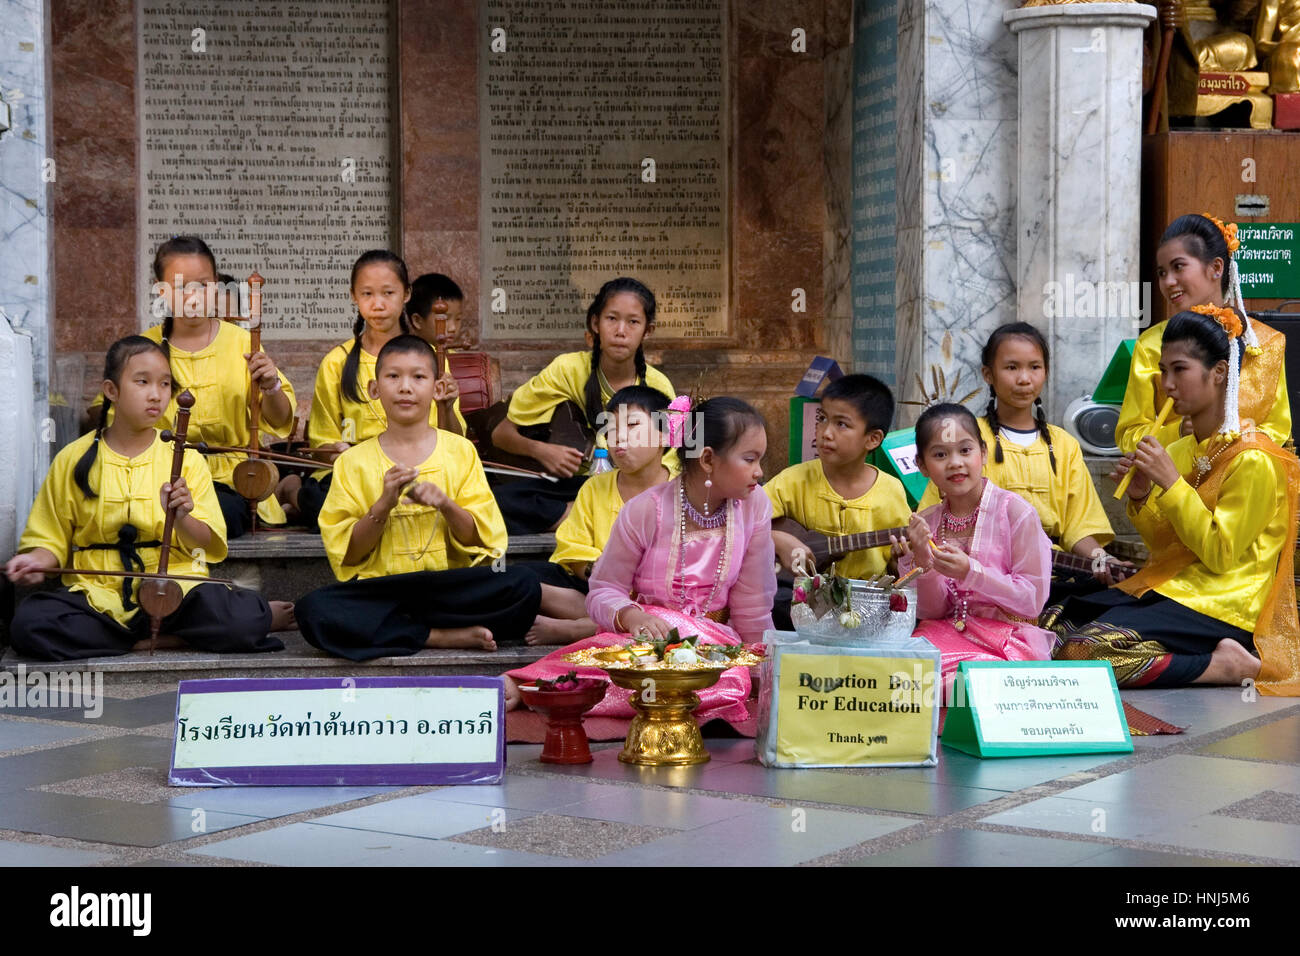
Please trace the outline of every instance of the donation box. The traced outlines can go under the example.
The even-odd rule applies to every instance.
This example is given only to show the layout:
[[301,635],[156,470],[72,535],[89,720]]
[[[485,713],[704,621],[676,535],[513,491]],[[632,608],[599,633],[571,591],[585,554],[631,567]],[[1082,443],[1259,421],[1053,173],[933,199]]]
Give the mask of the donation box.
[[769,631],[765,636],[769,654],[761,666],[759,712],[756,750],[759,761],[769,767],[929,766],[937,764],[937,734],[942,685],[940,652],[926,640],[914,637],[862,646],[834,646],[801,641],[795,633]]

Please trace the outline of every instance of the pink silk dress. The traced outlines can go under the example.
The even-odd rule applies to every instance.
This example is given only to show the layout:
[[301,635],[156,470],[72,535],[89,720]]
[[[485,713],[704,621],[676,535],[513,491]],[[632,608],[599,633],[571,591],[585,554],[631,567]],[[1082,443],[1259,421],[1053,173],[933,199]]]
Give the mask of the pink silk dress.
[[[683,637],[698,634],[703,643],[735,644],[761,642],[764,630],[773,628],[771,610],[776,589],[770,501],[760,489],[728,502],[728,520],[720,530],[690,531],[682,542],[680,483],[679,478],[644,491],[623,506],[605,549],[590,574],[587,611],[602,633],[559,649],[527,667],[509,672],[509,676],[521,683],[557,677],[576,668],[562,660],[565,655],[586,647],[620,645],[632,639],[632,634],[615,632],[614,615],[635,603],[676,627]],[[736,725],[750,718],[745,702],[751,694],[750,668],[738,667],[726,669],[717,684],[700,692],[701,704],[694,714],[700,724],[718,717]],[[630,692],[610,686],[604,699],[588,714],[630,720],[635,714],[627,701]],[[705,612],[726,607],[730,613],[729,624],[720,624],[704,616]],[[604,670],[582,666],[579,675],[607,679]]]
[[[917,636],[923,637],[941,650],[945,690],[950,691],[958,664],[963,661],[1049,660],[1054,634],[1036,625],[1049,593],[1051,570],[1051,545],[1034,510],[1024,499],[986,480],[969,549],[970,570],[963,581],[955,581],[932,569],[918,578]],[[920,512],[936,540],[944,506],[939,503]],[[953,617],[959,595],[967,598],[966,628],[961,632],[954,627]],[[899,556],[900,575],[911,569],[914,563],[911,556]]]

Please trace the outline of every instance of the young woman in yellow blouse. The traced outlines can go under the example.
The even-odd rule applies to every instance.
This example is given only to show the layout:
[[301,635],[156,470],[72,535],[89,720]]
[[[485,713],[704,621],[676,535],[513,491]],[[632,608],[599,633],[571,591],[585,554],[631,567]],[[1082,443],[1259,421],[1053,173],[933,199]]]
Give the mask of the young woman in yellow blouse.
[[[1077,441],[1068,432],[1047,422],[1040,397],[1049,372],[1049,351],[1042,333],[1026,322],[1002,325],[991,334],[982,351],[982,374],[990,389],[990,400],[985,415],[977,419],[983,440],[991,450],[982,474],[996,485],[1020,496],[1033,506],[1048,537],[1062,550],[1093,559],[1115,537]],[[1099,562],[1095,586],[1054,575],[1052,604],[1065,590],[1090,589],[1112,583],[1106,564]],[[920,501],[921,510],[939,502],[940,498],[932,481]]]
[[599,415],[618,389],[635,384],[648,385],[671,399],[674,395],[669,379],[645,361],[643,341],[654,330],[655,300],[652,291],[633,278],[618,278],[603,284],[593,303],[596,331],[590,353],[576,352],[558,355],[549,365],[513,393],[507,415],[493,431],[492,442],[503,451],[534,458],[559,482],[531,479],[497,486],[497,497],[511,535],[554,531],[567,513],[585,478],[581,453],[572,448],[528,438],[519,431],[519,427],[550,423],[558,405],[572,401],[582,409],[588,424],[595,429]]
[[1254,679],[1264,693],[1300,695],[1300,632],[1297,628],[1293,570],[1300,463],[1263,432],[1243,426],[1238,411],[1238,379],[1243,347],[1241,317],[1232,309],[1201,305],[1175,315],[1165,328],[1160,363],[1162,389],[1175,400],[1174,411],[1191,421],[1191,433],[1164,448],[1156,437],[1144,437],[1134,452],[1120,460],[1113,478],[1134,471],[1128,490],[1128,512],[1152,553],[1144,570],[1106,592],[1067,599],[1063,608],[1049,610],[1046,621],[1058,635],[1055,658],[1109,660],[1121,686],[1173,686],[1191,683],[1235,684]]
[[[113,422],[79,438],[57,455],[33,505],[19,550],[5,567],[9,580],[30,585],[43,583],[47,568],[75,567],[86,572],[63,576],[64,589],[36,592],[19,606],[11,630],[11,646],[20,654],[45,660],[68,660],[126,654],[149,637],[149,620],[135,601],[140,580],[100,575],[95,571],[156,571],[161,537],[168,510],[177,512],[168,564],[174,572],[206,577],[208,564],[221,561],[226,555],[225,527],[209,468],[196,450],[185,451],[181,479],[170,483],[173,447],[160,439],[156,427],[173,394],[173,379],[166,355],[157,343],[140,335],[117,341],[107,352],[103,386],[104,408],[114,407]],[[280,650],[284,646],[267,632],[291,621],[291,605],[277,602],[275,622],[272,608],[258,593],[214,583],[178,581],[186,596],[177,611],[163,620],[161,634],[179,644],[210,651],[241,652]]]
[[[1229,306],[1246,316],[1234,252],[1238,249],[1235,226],[1207,216],[1191,214],[1178,217],[1163,233],[1157,253],[1157,284],[1173,312],[1188,310],[1197,305]],[[1291,436],[1291,417],[1284,365],[1285,339],[1281,333],[1249,317],[1245,319],[1244,341],[1246,356],[1241,370],[1240,415],[1252,421],[1280,445]],[[1168,322],[1161,322],[1144,331],[1137,340],[1121,412],[1116,428],[1116,443],[1123,453],[1131,453],[1144,435],[1151,434],[1158,408],[1165,404],[1158,367],[1163,332]],[[1189,431],[1186,420],[1174,414],[1154,437],[1165,447]]]
[[548,562],[530,562],[526,565],[537,573],[542,583],[541,610],[524,640],[531,645],[566,644],[594,635],[598,630],[586,611],[587,580],[594,562],[601,556],[616,519],[624,504],[644,491],[676,476],[681,470],[676,452],[663,453],[668,437],[661,428],[668,416],[669,400],[660,392],[647,386],[635,385],[618,390],[605,409],[611,418],[607,438],[614,469],[591,477],[581,488],[571,511],[556,530],[556,548]]
[[304,595],[295,608],[299,628],[308,642],[332,654],[358,661],[389,655],[410,655],[425,647],[458,647],[495,650],[498,642],[519,642],[536,616],[541,591],[535,575],[521,566],[492,567],[493,560],[504,555],[508,537],[475,450],[468,440],[428,424],[436,386],[432,348],[418,336],[401,335],[385,344],[376,361],[376,377],[368,384],[369,397],[381,403],[387,424],[384,431],[339,456],[319,521],[323,542],[339,583]]
[[[190,419],[190,440],[232,447],[247,446],[249,439],[249,410],[254,399],[261,403],[261,432],[285,439],[293,423],[295,400],[291,384],[264,350],[252,353],[250,332],[217,316],[228,310],[207,292],[219,281],[215,258],[203,239],[178,236],[163,243],[156,252],[153,268],[160,303],[168,303],[169,313],[162,323],[147,330],[142,335],[162,345],[179,388],[189,389],[195,400]],[[251,508],[231,484],[234,468],[246,456],[236,453],[206,455],[230,540],[242,536],[251,526]],[[286,516],[277,500],[273,496],[258,504],[258,519],[268,524],[285,524]],[[172,428],[177,407],[171,402],[159,422],[159,428]],[[100,428],[107,424],[108,407],[100,406]]]

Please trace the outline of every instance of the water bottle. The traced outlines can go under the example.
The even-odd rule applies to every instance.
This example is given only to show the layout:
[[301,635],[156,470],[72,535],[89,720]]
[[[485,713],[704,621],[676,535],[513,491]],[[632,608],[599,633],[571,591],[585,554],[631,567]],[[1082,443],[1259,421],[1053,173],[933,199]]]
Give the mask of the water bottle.
[[588,475],[593,476],[613,470],[613,466],[609,460],[608,450],[604,448],[597,448],[594,450],[592,463]]

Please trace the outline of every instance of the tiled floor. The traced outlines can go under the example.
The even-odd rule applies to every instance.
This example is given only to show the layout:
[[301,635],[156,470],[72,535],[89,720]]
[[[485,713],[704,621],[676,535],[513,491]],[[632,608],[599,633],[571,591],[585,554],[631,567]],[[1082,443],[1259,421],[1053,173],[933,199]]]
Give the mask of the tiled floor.
[[188,789],[167,787],[175,693],[165,685],[114,690],[110,682],[101,713],[90,716],[80,708],[0,710],[0,866],[423,865],[506,866],[629,866],[661,864],[915,866],[1185,866],[1300,863],[1300,700],[1245,698],[1233,688],[1125,693],[1126,700],[1188,730],[1184,735],[1136,738],[1134,754],[982,760],[944,748],[935,768],[773,770],[757,764],[750,740],[710,739],[711,762],[697,767],[653,770],[620,764],[617,744],[594,745],[594,763],[575,767],[543,765],[537,744],[508,747],[507,774],[499,786],[377,788],[349,787]]

